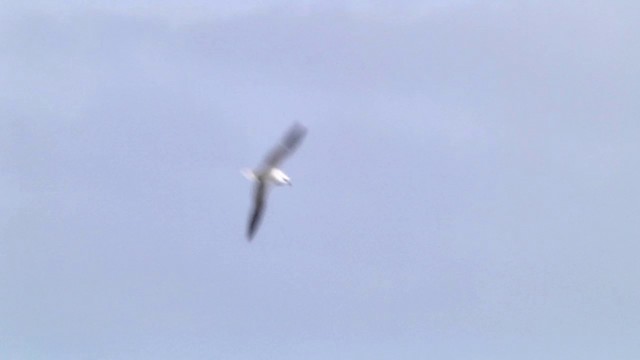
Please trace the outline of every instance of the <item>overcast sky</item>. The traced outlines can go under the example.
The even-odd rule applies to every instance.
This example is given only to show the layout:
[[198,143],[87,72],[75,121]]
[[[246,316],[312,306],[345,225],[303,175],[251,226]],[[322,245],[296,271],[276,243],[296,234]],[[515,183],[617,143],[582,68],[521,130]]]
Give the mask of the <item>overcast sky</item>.
[[[640,45],[640,4],[636,1],[476,1],[472,0],[380,1],[178,1],[16,1],[0,4],[0,358],[20,360],[128,359],[639,359],[640,355]],[[240,168],[255,166],[296,119],[310,130],[298,152],[283,165],[295,185],[271,192],[264,220],[252,244],[244,238],[251,201],[251,184],[240,175]]]

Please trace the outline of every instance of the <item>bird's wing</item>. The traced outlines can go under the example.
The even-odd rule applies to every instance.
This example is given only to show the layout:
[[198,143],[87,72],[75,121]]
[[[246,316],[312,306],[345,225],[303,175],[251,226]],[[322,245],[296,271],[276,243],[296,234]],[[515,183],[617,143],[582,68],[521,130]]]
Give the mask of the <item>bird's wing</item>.
[[254,235],[261,220],[264,209],[267,187],[266,181],[257,181],[254,190],[254,204],[252,214],[249,221],[247,232],[247,236],[249,241],[251,241]]
[[296,149],[305,135],[307,130],[304,126],[298,123],[294,123],[294,125],[289,129],[281,143],[268,154],[264,161],[265,166],[270,167],[276,167],[290,154]]

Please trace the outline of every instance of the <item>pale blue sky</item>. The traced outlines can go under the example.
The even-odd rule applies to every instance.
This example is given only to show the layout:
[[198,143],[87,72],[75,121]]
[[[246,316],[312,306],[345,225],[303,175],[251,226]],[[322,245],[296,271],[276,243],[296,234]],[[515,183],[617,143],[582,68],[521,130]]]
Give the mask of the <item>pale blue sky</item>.
[[[640,4],[630,1],[249,1],[168,1],[86,2],[14,1],[0,7],[0,359],[129,359],[637,359],[640,355],[640,189],[640,46]],[[263,223],[253,244],[244,239],[251,189],[238,170],[255,165],[295,119],[307,125],[310,132],[298,152],[284,167],[296,186],[273,191]]]

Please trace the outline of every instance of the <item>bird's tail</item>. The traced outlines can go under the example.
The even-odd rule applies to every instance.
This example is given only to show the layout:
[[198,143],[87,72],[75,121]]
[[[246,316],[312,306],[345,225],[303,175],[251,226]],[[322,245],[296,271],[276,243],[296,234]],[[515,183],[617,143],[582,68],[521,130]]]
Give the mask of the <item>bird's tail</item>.
[[241,170],[242,175],[247,179],[251,181],[257,181],[257,177],[254,171],[250,169],[246,168],[245,168]]

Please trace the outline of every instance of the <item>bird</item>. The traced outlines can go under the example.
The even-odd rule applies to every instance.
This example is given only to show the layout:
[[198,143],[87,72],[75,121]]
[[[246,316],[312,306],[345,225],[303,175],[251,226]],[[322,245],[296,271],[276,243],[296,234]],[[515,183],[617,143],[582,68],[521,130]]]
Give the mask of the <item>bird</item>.
[[271,185],[281,186],[285,185],[292,186],[291,178],[279,168],[284,159],[291,155],[299,145],[307,133],[307,128],[296,121],[288,130],[281,142],[269,152],[263,161],[262,166],[255,170],[247,169],[243,169],[242,173],[246,178],[255,183],[253,193],[253,205],[250,214],[246,233],[248,241],[252,240],[257,230],[262,218],[265,208],[267,193]]

